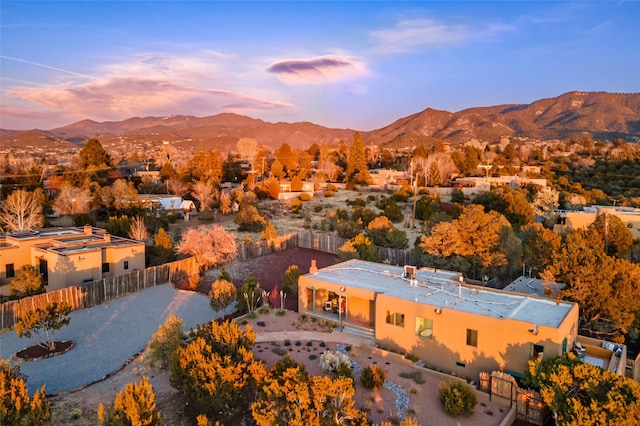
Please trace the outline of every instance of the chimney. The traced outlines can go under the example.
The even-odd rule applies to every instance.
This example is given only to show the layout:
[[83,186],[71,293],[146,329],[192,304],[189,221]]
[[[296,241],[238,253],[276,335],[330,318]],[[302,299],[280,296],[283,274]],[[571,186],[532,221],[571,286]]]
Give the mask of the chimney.
[[109,233],[107,233],[103,234],[103,236],[104,242],[108,243],[111,242],[111,237]]
[[84,225],[84,233],[87,235],[92,235],[92,226],[90,225]]
[[318,269],[316,263],[316,259],[312,259],[311,261],[311,265],[309,271],[309,273],[314,274],[318,272]]

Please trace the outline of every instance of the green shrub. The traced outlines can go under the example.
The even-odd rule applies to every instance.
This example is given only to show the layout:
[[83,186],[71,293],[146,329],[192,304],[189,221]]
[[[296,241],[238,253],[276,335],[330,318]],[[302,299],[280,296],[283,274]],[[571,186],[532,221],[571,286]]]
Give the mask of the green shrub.
[[184,325],[182,320],[171,313],[164,324],[159,327],[152,337],[148,344],[148,357],[151,364],[154,368],[163,369],[167,369],[170,365],[175,354],[182,343]]
[[272,352],[280,356],[283,356],[288,353],[285,349],[278,347],[276,347],[272,349]]
[[408,373],[406,372],[399,373],[400,377],[411,379],[417,384],[421,384],[425,383],[425,379],[422,377],[422,373],[418,371]]
[[451,416],[454,417],[461,415],[465,417],[468,417],[473,414],[475,406],[477,405],[477,398],[474,390],[466,384],[456,381],[448,384],[444,383],[441,383],[438,390],[439,398],[446,413]]
[[368,389],[379,389],[383,386],[386,379],[386,375],[385,371],[372,364],[362,370],[361,377],[361,381],[364,387]]
[[314,212],[317,213],[321,211],[322,211],[322,206],[315,206],[314,208]]

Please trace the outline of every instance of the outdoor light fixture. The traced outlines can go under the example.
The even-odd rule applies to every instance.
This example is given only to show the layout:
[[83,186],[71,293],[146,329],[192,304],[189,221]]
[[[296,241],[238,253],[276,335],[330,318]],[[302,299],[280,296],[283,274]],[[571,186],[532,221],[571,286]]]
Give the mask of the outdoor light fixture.
[[527,330],[534,335],[537,335],[538,333],[538,325],[536,324],[534,324],[534,328],[532,329]]
[[345,287],[343,285],[341,288],[340,286],[340,291],[343,292],[345,291]]
[[437,314],[441,314],[442,310],[442,309],[443,308],[439,307],[435,309],[435,313]]

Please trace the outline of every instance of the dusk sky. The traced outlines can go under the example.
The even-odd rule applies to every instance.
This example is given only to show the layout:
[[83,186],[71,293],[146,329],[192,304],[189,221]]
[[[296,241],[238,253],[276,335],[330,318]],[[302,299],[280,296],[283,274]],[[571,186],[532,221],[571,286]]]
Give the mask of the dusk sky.
[[162,116],[174,114],[206,116],[228,111],[273,122],[310,121],[327,127],[366,130],[381,128],[402,117],[430,108],[455,112],[469,107],[530,102],[572,91],[640,92],[640,1],[541,2],[367,2],[284,2],[46,1],[0,1],[0,127],[6,129],[52,129],[84,119],[110,121],[139,116]]

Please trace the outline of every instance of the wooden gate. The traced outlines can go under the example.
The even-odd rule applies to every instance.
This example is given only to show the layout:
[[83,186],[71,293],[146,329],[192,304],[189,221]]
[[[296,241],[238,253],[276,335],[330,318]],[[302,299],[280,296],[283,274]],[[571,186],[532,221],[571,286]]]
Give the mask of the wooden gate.
[[532,390],[521,389],[514,377],[506,373],[499,371],[495,371],[490,374],[483,372],[480,373],[480,390],[490,393],[490,399],[494,396],[502,397],[510,401],[510,405],[516,404],[516,413],[517,419],[539,426],[543,426],[550,416],[550,412],[544,403],[539,393]]

